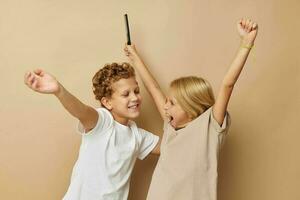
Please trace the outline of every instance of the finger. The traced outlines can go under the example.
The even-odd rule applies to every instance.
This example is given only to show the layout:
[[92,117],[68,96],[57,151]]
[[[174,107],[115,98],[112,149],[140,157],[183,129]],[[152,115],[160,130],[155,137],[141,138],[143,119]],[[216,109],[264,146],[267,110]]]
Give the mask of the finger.
[[132,45],[128,45],[126,42],[125,44],[125,48],[129,49],[128,48]]
[[24,82],[27,86],[27,81],[29,77],[31,72],[26,72],[24,76]]
[[238,22],[238,24],[241,24],[243,19],[242,17]]
[[32,81],[33,77],[33,76],[31,72],[30,72],[26,79],[26,83],[29,87],[31,82]]
[[248,33],[250,31],[249,26],[249,25],[251,22],[251,20],[247,19],[246,21],[245,28]]
[[238,29],[242,29],[242,19],[240,19],[237,23],[237,27]]
[[254,22],[250,20],[250,22],[248,26],[249,26],[249,29],[253,29],[252,28]]
[[257,23],[253,23],[252,28],[254,30],[256,30],[258,27]]
[[244,30],[245,27],[245,19],[242,19],[241,25]]
[[31,86],[33,90],[37,90],[37,86],[38,82],[37,79],[34,79],[34,80],[31,85]]
[[32,75],[29,79],[28,82],[31,87],[32,87],[33,82],[36,80],[35,76]]
[[34,70],[34,73],[40,76],[42,76],[44,73],[42,69],[41,69],[38,68]]
[[253,23],[250,19],[247,27],[247,31],[250,32],[251,32]]
[[32,88],[31,84],[32,78],[28,78],[30,79],[27,79],[25,84],[30,88]]
[[254,23],[251,19],[249,26],[249,32],[253,30],[252,28]]

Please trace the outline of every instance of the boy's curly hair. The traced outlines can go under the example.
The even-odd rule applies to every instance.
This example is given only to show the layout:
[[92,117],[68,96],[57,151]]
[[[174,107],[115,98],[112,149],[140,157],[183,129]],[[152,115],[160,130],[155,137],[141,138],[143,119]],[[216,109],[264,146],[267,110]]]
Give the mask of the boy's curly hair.
[[102,97],[111,97],[112,93],[113,93],[112,84],[117,81],[123,78],[127,79],[128,78],[133,77],[135,76],[135,72],[133,67],[128,63],[123,62],[125,63],[118,64],[118,63],[105,64],[103,68],[102,68],[97,72],[95,74],[92,80],[93,86],[93,92],[97,101],[98,100],[101,102]]

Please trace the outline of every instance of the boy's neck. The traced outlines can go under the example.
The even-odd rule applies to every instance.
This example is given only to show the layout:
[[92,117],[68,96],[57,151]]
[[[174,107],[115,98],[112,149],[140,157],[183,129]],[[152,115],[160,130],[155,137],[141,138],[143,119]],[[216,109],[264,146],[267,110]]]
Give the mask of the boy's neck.
[[128,126],[129,120],[128,118],[125,118],[117,116],[117,115],[112,112],[111,111],[112,117],[113,115],[114,120],[121,124],[125,126]]

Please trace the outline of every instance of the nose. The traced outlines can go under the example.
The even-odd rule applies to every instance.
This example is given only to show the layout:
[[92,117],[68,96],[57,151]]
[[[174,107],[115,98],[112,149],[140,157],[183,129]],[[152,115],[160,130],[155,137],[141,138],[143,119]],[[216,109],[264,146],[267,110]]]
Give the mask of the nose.
[[139,95],[134,93],[131,95],[131,101],[137,101],[139,99]]
[[164,105],[164,110],[168,110],[169,106],[169,103],[167,101]]

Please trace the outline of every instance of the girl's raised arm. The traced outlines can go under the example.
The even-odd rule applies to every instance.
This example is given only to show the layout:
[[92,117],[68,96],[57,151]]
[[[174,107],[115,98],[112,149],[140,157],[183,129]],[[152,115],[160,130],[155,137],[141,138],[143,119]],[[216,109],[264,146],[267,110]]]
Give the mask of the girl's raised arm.
[[235,84],[238,79],[241,72],[244,66],[251,49],[254,44],[258,29],[258,25],[252,21],[248,19],[241,19],[237,25],[238,32],[241,38],[241,47],[239,47],[238,51],[231,65],[222,82],[222,84],[215,103],[213,107],[213,113],[214,117],[220,125],[222,125],[226,112],[229,101]]
[[149,92],[153,99],[162,118],[163,119],[165,119],[165,115],[164,106],[166,98],[159,85],[146,66],[140,57],[137,52],[134,44],[130,45],[126,45],[124,49],[125,55],[129,58],[131,63],[137,70],[140,75],[145,86],[148,92]]

